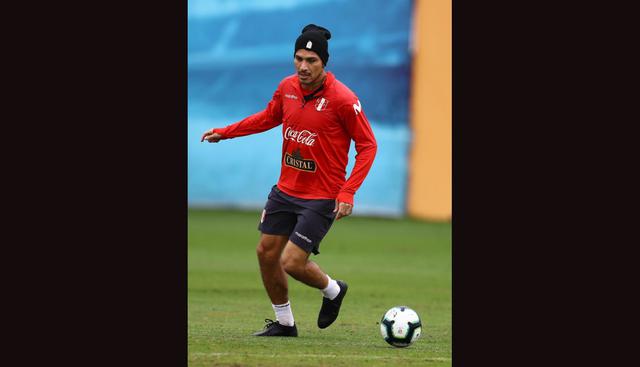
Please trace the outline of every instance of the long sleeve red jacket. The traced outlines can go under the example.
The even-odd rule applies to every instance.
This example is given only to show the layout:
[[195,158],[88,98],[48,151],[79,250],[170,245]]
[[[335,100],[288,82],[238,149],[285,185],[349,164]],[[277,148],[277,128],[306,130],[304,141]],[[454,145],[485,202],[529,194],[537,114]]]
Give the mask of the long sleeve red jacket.
[[[292,196],[305,199],[336,199],[353,205],[353,196],[364,180],[372,165],[377,149],[377,142],[357,96],[329,71],[322,87],[307,102],[297,75],[289,76],[281,81],[266,109],[224,128],[212,129],[226,139],[233,138],[266,131],[282,123],[282,165],[280,177],[277,186],[283,191]],[[351,140],[355,140],[356,162],[348,180],[345,179],[349,148]]]

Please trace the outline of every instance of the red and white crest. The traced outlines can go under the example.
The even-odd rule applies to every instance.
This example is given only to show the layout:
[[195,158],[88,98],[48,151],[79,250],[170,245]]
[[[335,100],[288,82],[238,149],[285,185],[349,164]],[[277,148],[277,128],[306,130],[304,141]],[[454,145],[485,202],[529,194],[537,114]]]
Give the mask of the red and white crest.
[[323,98],[318,98],[315,103],[315,107],[317,111],[320,111],[325,110],[329,102],[327,99]]

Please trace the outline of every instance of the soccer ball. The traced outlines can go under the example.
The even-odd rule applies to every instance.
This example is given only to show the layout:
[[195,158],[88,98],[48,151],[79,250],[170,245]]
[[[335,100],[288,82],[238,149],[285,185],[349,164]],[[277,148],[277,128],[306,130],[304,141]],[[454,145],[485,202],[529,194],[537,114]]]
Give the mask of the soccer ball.
[[395,347],[407,347],[420,337],[421,331],[421,322],[417,313],[413,310],[405,306],[399,306],[389,309],[384,315],[380,323],[380,330],[383,337],[386,342]]

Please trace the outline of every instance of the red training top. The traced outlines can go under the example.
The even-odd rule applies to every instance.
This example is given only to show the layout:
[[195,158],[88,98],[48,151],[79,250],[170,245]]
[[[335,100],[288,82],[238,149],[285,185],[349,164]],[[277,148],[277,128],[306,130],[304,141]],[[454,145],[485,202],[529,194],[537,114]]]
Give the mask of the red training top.
[[[377,149],[377,145],[374,135],[357,96],[329,71],[323,84],[315,93],[302,91],[297,74],[287,77],[281,81],[266,109],[224,128],[217,128],[212,131],[222,135],[222,139],[228,139],[266,131],[282,123],[283,140],[281,173],[277,186],[286,193],[292,196],[305,199],[335,199],[353,205],[353,197],[368,173],[373,162]],[[349,148],[352,138],[355,142],[356,154],[356,162],[349,179],[345,180]]]

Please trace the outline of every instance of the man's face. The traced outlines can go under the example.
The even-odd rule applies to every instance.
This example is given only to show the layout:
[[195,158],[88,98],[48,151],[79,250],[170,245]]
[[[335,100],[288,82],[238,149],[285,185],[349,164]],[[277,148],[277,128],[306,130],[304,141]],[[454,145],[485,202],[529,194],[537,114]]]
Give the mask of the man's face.
[[311,85],[321,77],[324,69],[321,58],[314,52],[308,50],[300,49],[294,54],[294,65],[301,84],[305,86]]

